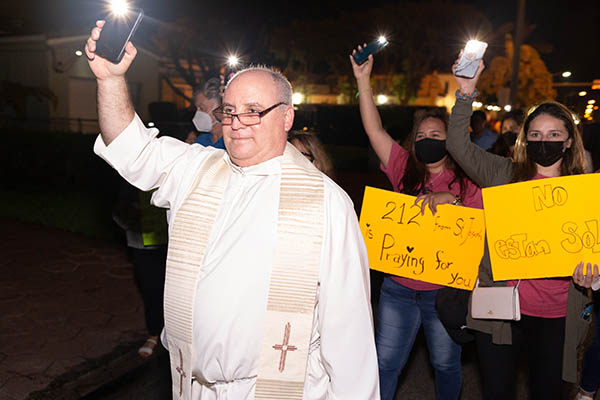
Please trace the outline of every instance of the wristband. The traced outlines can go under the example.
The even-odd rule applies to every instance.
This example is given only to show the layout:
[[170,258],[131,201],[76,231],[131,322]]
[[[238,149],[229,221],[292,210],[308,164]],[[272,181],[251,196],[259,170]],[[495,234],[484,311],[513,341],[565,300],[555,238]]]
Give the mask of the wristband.
[[465,93],[460,91],[460,89],[458,89],[455,93],[456,98],[462,100],[474,100],[478,95],[479,97],[480,92],[476,89],[471,93]]

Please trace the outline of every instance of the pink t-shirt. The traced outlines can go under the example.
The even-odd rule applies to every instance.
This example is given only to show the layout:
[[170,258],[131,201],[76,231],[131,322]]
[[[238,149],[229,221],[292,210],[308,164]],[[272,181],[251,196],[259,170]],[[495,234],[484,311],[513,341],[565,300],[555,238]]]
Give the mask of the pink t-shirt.
[[[570,279],[570,277],[561,277],[559,278],[533,279],[527,279],[521,280],[519,287],[520,309],[522,314],[531,316],[547,318],[556,318],[565,317],[567,313],[567,302]],[[538,173],[532,180],[549,178]],[[518,280],[506,282],[510,286],[516,286]]]
[[[410,154],[402,147],[398,144],[394,142],[391,151],[387,169],[381,163],[380,168],[387,176],[396,192],[402,192],[402,179],[405,173],[407,162]],[[456,195],[460,195],[460,183],[455,181],[449,189],[448,185],[454,180],[454,173],[447,169],[442,172],[437,174],[431,174],[429,180],[425,185],[428,192],[450,192]],[[465,196],[462,196],[463,204],[468,207],[477,208],[483,208],[481,193],[481,189],[468,179],[466,179],[466,185]],[[390,277],[398,283],[413,290],[435,290],[443,287],[443,286],[408,278],[395,276]]]

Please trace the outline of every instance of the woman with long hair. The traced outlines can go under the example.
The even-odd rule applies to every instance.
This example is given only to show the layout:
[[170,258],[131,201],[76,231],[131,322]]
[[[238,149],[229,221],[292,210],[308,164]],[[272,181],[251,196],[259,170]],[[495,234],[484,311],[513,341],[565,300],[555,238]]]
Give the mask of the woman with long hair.
[[[582,273],[583,264],[578,264],[572,277],[544,279],[522,279],[519,284],[521,321],[490,320],[467,318],[467,327],[474,329],[483,383],[483,399],[514,399],[517,361],[521,351],[526,348],[529,356],[529,386],[532,399],[561,399],[562,379],[575,383],[577,375],[577,347],[590,322],[580,317],[588,301],[585,291],[579,285],[587,285],[594,276]],[[470,142],[468,127],[472,109],[472,102],[477,95],[476,84],[483,67],[482,62],[474,79],[456,77],[459,87],[456,103],[451,113],[447,142],[448,150],[473,181],[483,187],[487,187],[530,180],[585,173],[584,152],[581,135],[569,110],[563,104],[548,101],[531,108],[517,137],[513,158],[499,156],[482,150]],[[515,286],[518,281],[494,281],[492,275],[487,239],[479,273],[479,286]],[[507,208],[513,202],[519,199],[507,199]]]
[[329,156],[324,147],[314,132],[290,131],[288,135],[288,141],[298,149],[307,159],[313,163],[316,168],[334,180],[334,172],[333,165]]
[[[362,122],[371,144],[381,162],[381,169],[386,173],[395,191],[418,197],[417,202],[422,200],[423,211],[428,204],[434,214],[438,204],[463,204],[467,206],[481,208],[482,203],[480,189],[470,181],[447,153],[445,147],[447,120],[437,112],[425,112],[416,116],[406,150],[393,140],[383,127],[373,96],[370,84],[370,77],[373,65],[372,55],[365,63],[358,66],[350,55],[354,74],[357,79]],[[444,327],[435,310],[435,301],[438,291],[442,286],[407,278],[389,275],[384,279],[380,295],[376,335],[381,395],[383,400],[393,399],[399,377],[406,363],[421,325],[424,329],[431,362],[435,371],[435,386],[437,399],[458,399],[462,386],[461,345],[454,342]]]

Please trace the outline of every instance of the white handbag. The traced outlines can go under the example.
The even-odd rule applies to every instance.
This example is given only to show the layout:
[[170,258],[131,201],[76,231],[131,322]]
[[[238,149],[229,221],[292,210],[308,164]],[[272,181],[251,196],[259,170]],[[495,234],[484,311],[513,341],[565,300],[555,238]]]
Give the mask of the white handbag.
[[510,286],[500,287],[478,287],[478,279],[476,285],[473,290],[471,302],[471,316],[475,319],[485,319],[508,320],[518,321],[521,319],[519,293],[518,288],[520,280],[515,287]]

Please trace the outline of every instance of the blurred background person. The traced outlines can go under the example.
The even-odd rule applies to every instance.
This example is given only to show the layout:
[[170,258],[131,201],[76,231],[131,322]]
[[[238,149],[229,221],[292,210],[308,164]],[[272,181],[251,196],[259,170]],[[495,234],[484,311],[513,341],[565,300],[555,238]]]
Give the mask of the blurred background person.
[[501,121],[500,130],[500,134],[490,150],[491,153],[506,157],[512,157],[517,136],[520,131],[522,125],[525,117],[524,113],[521,109],[516,109],[504,114]]
[[130,257],[134,266],[134,277],[143,301],[145,321],[148,337],[143,345],[138,351],[139,355],[144,358],[151,357],[157,345],[159,336],[164,325],[163,306],[163,297],[166,265],[168,234],[166,210],[150,205],[151,192],[142,192],[124,180],[120,188],[116,205],[113,211],[113,219],[125,232]]
[[[221,81],[217,78],[210,78],[202,85],[195,88],[193,92],[193,100],[196,111],[192,121],[198,133],[197,138],[190,143],[198,143],[206,147],[210,146],[221,149],[225,149],[223,138],[222,124],[217,121],[211,112],[222,104],[221,89]],[[195,132],[191,131],[185,142],[189,144],[193,137],[191,135]]]
[[315,133],[309,132],[291,131],[288,136],[288,141],[293,145],[322,172],[334,180],[334,171],[332,162],[327,152]]
[[485,150],[489,150],[497,140],[498,136],[497,134],[487,127],[487,118],[485,112],[478,110],[473,112],[470,122],[471,130],[471,141],[473,142]]
[[[436,112],[421,112],[416,115],[406,150],[396,142],[383,127],[373,96],[370,81],[374,58],[370,55],[367,61],[358,66],[350,55],[350,60],[358,86],[361,118],[370,142],[381,163],[381,168],[392,184],[394,191],[418,197],[423,200],[423,209],[427,203],[434,213],[438,204],[451,204],[482,208],[481,190],[469,180],[464,173],[447,153],[445,147],[447,124],[445,117]],[[439,318],[435,308],[437,293],[443,286],[397,276],[389,275],[384,278],[380,294],[376,339],[380,380],[381,400],[392,400],[395,395],[399,377],[407,362],[421,324],[424,330],[430,357],[435,373],[435,388],[437,399],[458,399],[462,386],[461,345],[453,341]]]

